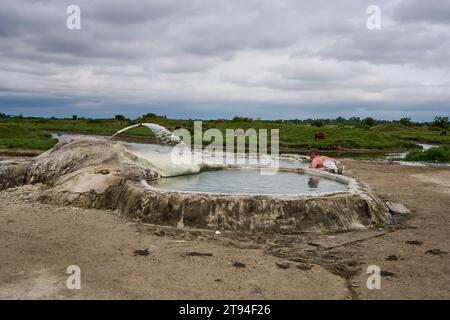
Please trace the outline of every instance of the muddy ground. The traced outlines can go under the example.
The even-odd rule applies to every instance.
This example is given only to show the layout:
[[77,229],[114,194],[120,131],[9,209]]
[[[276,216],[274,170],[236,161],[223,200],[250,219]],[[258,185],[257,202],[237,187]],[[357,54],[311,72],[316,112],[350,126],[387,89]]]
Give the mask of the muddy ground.
[[[87,298],[162,299],[431,299],[450,299],[450,170],[446,168],[409,167],[378,161],[358,161],[346,160],[347,173],[369,183],[385,201],[402,203],[412,210],[412,214],[394,217],[394,223],[386,228],[346,233],[325,235],[302,234],[294,235],[219,233],[212,231],[160,227],[127,220],[110,211],[60,207],[39,203],[36,198],[44,187],[40,185],[19,187],[0,192],[0,298],[17,299],[44,298],[75,299]],[[77,264],[81,270],[81,290],[69,290],[66,286],[66,267]],[[379,265],[382,271],[381,290],[368,290],[366,269],[370,265]]]

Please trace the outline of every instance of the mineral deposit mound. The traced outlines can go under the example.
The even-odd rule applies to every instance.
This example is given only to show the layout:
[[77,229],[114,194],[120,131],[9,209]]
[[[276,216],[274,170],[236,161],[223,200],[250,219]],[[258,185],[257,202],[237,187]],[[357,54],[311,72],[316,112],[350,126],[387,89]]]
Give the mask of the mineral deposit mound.
[[[390,217],[386,206],[366,187],[352,178],[322,173],[318,175],[323,179],[338,180],[346,186],[343,191],[309,194],[229,194],[218,192],[192,192],[160,189],[150,182],[156,179],[165,179],[160,169],[156,167],[151,154],[145,157],[137,155],[118,142],[112,142],[99,138],[86,137],[78,139],[60,142],[52,149],[28,161],[0,161],[0,190],[27,184],[43,183],[47,188],[40,196],[40,201],[59,205],[111,209],[128,218],[136,218],[149,223],[179,227],[191,227],[218,230],[228,230],[286,232],[313,231],[320,232],[350,230],[382,225],[386,224]],[[291,170],[292,174],[317,174],[306,170]],[[206,168],[199,166],[199,172]],[[158,162],[165,161],[158,157]]]

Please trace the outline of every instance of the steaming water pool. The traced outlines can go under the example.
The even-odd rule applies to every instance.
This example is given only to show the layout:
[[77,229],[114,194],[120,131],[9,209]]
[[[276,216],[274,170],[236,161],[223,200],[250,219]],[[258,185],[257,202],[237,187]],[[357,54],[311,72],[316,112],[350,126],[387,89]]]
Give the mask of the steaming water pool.
[[312,194],[320,192],[332,192],[345,191],[347,188],[346,184],[333,180],[317,176],[280,171],[274,175],[261,175],[259,170],[251,169],[224,169],[226,170],[206,171],[199,174],[165,178],[158,180],[149,182],[150,185],[156,188],[174,191],[203,192],[234,194],[283,194],[287,195],[304,194]]

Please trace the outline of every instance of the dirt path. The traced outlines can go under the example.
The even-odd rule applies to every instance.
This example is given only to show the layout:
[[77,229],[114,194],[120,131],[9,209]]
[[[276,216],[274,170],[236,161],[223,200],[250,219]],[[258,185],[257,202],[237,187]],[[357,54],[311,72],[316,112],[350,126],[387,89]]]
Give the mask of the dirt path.
[[[375,230],[342,234],[317,236],[305,234],[292,236],[224,233],[217,235],[210,231],[179,230],[130,222],[107,211],[59,207],[38,203],[36,199],[41,186],[27,186],[0,192],[0,298],[26,299],[31,298],[94,298],[207,299],[264,299],[427,298],[450,299],[450,247],[450,169],[405,167],[370,161],[345,161],[350,174],[360,178],[375,188],[378,194],[390,201],[402,203],[415,212],[392,231]],[[381,290],[367,290],[365,269],[370,265],[379,265],[383,272]],[[66,289],[66,267],[77,264],[81,269],[81,290]]]

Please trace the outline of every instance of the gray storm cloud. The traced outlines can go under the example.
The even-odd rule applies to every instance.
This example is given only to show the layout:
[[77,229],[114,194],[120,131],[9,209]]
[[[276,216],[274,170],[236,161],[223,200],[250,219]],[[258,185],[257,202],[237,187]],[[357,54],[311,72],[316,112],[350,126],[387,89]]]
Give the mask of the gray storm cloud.
[[[448,115],[450,111],[450,6],[448,1],[384,0],[374,3],[365,0],[321,1],[215,0],[167,1],[87,1],[31,1],[20,0],[3,3],[0,10],[0,111],[13,114],[109,116],[119,112],[132,116],[151,111],[179,117],[221,117],[239,114],[269,118],[370,115],[386,118],[409,116],[418,119],[429,119],[436,115]],[[382,30],[367,30],[366,25],[366,9],[372,3],[382,8]],[[66,9],[71,3],[81,7],[82,30],[67,30],[66,25]]]

